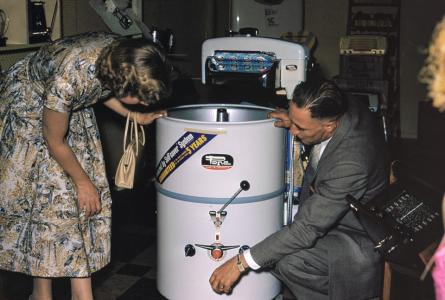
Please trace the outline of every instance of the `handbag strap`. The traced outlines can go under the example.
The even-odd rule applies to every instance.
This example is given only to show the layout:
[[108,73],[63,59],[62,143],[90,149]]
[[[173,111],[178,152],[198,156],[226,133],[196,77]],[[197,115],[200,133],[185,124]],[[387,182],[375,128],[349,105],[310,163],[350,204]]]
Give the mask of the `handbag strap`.
[[133,116],[133,120],[131,120],[131,112],[129,112],[127,116],[127,117],[124,136],[123,143],[123,151],[125,151],[128,143],[127,141],[128,135],[131,143],[134,139],[136,143],[136,154],[138,153],[139,141],[139,127],[140,129],[142,140],[140,145],[144,146],[146,141],[145,136],[145,131],[143,126],[138,124],[136,120],[136,116],[134,114]]
[[[145,134],[144,127],[141,125],[139,125],[140,130],[141,131],[141,135],[142,139],[141,144],[143,147],[145,144]],[[137,138],[139,134],[139,130],[136,127],[135,131],[134,131],[136,136]],[[136,116],[138,115],[135,115],[134,118],[134,123],[136,124],[135,126],[137,126],[138,124],[136,120]]]
[[127,143],[128,129],[129,129],[130,117],[131,113],[130,111],[127,115],[126,123],[125,127],[123,143],[123,152],[125,152]]

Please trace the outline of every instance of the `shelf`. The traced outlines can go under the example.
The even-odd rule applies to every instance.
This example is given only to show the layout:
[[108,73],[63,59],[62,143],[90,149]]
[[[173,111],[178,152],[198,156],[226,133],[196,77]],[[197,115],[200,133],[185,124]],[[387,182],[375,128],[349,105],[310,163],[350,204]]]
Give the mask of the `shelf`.
[[398,135],[400,97],[399,93],[400,83],[400,76],[399,72],[400,56],[399,42],[400,34],[400,0],[349,0],[347,28],[346,32],[348,36],[366,35],[383,36],[387,38],[387,49],[383,74],[384,74],[384,81],[360,79],[355,76],[356,74],[343,75],[344,78],[339,78],[338,84],[350,89],[367,91],[371,90],[378,91],[383,96],[380,104],[389,122],[390,126],[389,131],[394,135]]
[[42,46],[46,44],[47,43],[39,43],[37,44],[9,44],[0,48],[0,53],[18,52],[23,51],[30,51],[35,49],[36,50],[40,48]]
[[[1,0],[1,8],[6,14],[9,20],[9,25],[5,36],[7,37],[7,43],[12,45],[21,44],[25,45],[29,43],[29,34],[28,11],[28,0]],[[61,37],[61,17],[60,0],[45,0],[44,3],[45,15],[47,26],[50,26],[52,20],[52,16],[57,2],[57,9],[53,31],[50,37],[54,40]]]
[[399,7],[399,0],[351,0],[350,3],[352,5],[356,7],[363,6],[368,6],[373,7],[371,6],[386,7]]

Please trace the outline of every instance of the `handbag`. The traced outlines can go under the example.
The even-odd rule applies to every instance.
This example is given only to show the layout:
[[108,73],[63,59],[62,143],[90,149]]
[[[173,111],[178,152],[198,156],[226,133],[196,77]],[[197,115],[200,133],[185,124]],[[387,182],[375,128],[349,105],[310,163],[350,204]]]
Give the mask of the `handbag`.
[[127,116],[127,117],[123,142],[123,154],[120,160],[116,171],[115,178],[115,185],[120,188],[132,189],[134,184],[135,171],[136,167],[137,159],[139,152],[139,142],[143,147],[145,144],[145,134],[144,129],[142,125],[138,125],[135,119],[131,121],[131,112]]

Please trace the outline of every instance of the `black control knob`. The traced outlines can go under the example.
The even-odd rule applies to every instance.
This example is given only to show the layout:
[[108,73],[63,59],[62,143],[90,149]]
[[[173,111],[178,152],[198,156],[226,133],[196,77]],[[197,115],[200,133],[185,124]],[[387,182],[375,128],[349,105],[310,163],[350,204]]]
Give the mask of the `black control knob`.
[[242,182],[241,180],[240,186],[242,190],[246,191],[250,189],[250,183],[248,181],[244,180]]
[[187,257],[189,256],[191,257],[195,255],[196,251],[194,246],[190,244],[187,244],[184,249],[185,253],[186,258]]

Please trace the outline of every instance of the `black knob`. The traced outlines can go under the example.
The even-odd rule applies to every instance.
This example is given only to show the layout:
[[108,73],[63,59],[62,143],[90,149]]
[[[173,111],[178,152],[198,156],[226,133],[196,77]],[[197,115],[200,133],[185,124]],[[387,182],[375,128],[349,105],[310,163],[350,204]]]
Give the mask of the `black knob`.
[[196,251],[193,245],[189,244],[187,244],[184,249],[185,253],[185,257],[190,256],[190,257],[195,255]]
[[250,185],[248,181],[244,180],[242,182],[241,180],[240,186],[242,190],[246,191],[250,189]]

